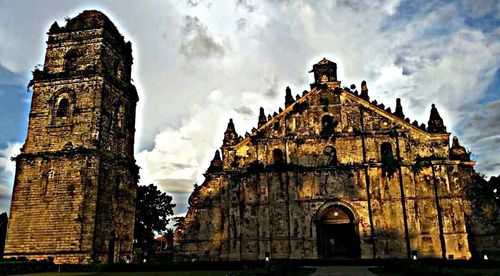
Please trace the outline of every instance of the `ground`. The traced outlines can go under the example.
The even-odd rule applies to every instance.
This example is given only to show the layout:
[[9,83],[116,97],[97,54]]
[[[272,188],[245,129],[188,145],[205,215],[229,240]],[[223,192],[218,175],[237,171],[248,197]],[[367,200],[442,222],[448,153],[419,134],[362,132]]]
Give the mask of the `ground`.
[[445,264],[428,263],[402,264],[398,265],[380,266],[373,265],[369,266],[305,266],[276,273],[266,274],[265,268],[257,268],[253,269],[229,271],[230,270],[210,271],[202,271],[198,270],[184,271],[143,272],[96,272],[74,273],[64,272],[60,273],[56,272],[31,274],[25,275],[50,276],[104,275],[106,276],[123,275],[140,275],[153,276],[168,275],[173,276],[196,275],[202,276],[215,275],[309,275],[313,276],[330,275],[342,275],[346,276],[355,275],[366,276],[377,275],[384,276],[407,275],[500,275],[500,268],[494,264],[483,264],[477,265],[465,264],[465,267]]

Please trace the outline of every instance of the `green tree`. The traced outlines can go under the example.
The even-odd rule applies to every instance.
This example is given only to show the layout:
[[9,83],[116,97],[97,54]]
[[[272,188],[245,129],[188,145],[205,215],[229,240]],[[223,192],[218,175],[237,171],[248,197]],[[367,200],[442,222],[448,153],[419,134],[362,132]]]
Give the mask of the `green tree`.
[[186,217],[179,216],[175,216],[177,217],[172,217],[172,219],[174,222],[173,226],[175,227],[173,228],[176,228],[182,224],[185,218]]
[[0,214],[0,258],[3,257],[4,250],[5,244],[6,235],[7,231],[8,220],[8,216],[6,212],[4,212]]
[[173,249],[174,230],[173,228],[172,228],[167,228],[165,232],[163,234],[163,238],[164,236],[167,242],[167,249],[171,250],[172,249]]
[[139,186],[137,190],[136,213],[134,238],[137,246],[141,247],[144,250],[148,250],[152,248],[154,241],[154,232],[160,233],[166,229],[169,221],[168,216],[173,215],[173,209],[176,205],[172,203],[172,197],[161,191],[153,184],[146,186]]

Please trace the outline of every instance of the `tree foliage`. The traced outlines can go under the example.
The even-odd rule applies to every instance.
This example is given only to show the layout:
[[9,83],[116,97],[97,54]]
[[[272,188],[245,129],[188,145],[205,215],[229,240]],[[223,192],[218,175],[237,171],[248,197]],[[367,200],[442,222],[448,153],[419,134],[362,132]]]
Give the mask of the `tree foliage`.
[[485,176],[481,174],[476,174],[475,181],[475,185],[471,186],[468,191],[470,196],[473,200],[479,200],[480,202],[485,201],[493,201],[500,206],[500,176],[493,176],[487,181]]
[[8,216],[6,212],[4,212],[0,214],[0,257],[3,257],[4,250],[5,244],[6,235],[7,231],[8,220]]
[[145,250],[151,247],[154,241],[154,231],[159,233],[165,230],[169,221],[168,216],[173,215],[173,209],[176,205],[172,203],[172,197],[161,191],[153,184],[146,186],[138,186],[137,193],[136,209],[135,230],[134,237],[138,245]]
[[186,217],[179,216],[175,216],[177,217],[173,217],[172,219],[174,222],[173,227],[174,225],[174,229],[175,228],[181,225],[183,222],[185,218]]
[[172,228],[167,228],[165,232],[163,234],[163,238],[164,236],[167,242],[167,249],[173,249],[174,231],[174,229]]

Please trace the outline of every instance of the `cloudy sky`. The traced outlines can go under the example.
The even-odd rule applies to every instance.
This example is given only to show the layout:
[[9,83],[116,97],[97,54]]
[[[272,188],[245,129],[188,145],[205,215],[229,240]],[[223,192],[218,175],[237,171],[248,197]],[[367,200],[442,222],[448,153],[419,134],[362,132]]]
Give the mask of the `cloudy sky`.
[[138,107],[136,157],[141,168],[141,184],[154,183],[175,197],[177,215],[185,212],[187,198],[194,184],[203,182],[202,174],[222,140],[228,118],[234,119],[238,133],[243,134],[257,124],[258,108],[262,105],[267,113],[272,113],[284,104],[285,86],[290,86],[294,95],[308,88],[313,76],[307,73],[323,56],[336,62],[339,68],[339,78],[345,86],[366,80],[372,98],[394,108],[396,98],[401,97],[405,113],[412,119],[427,123],[431,103],[436,103],[449,131],[458,136],[463,144],[473,152],[473,158],[478,161],[477,170],[489,176],[500,173],[500,26],[500,2],[493,0],[464,0],[460,1],[406,0],[255,1],[247,0],[108,1],[12,1],[0,0],[0,211],[8,211],[15,165],[8,158],[17,154],[25,138],[31,94],[25,90],[34,66],[43,62],[47,29],[55,21],[64,26],[66,17],[73,17],[85,9],[97,9],[106,13],[128,40],[132,40],[134,57],[133,78],[140,94],[140,103]]

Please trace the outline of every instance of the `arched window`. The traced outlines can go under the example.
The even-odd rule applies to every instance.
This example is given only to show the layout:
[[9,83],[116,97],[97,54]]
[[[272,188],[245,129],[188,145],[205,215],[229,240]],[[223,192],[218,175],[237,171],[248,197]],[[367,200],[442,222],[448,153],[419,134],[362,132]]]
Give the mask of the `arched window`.
[[273,152],[273,160],[275,165],[280,165],[284,164],[284,158],[283,153],[281,149],[274,149]]
[[381,146],[381,158],[383,163],[384,161],[384,159],[392,159],[393,157],[393,153],[391,144],[388,142],[383,142]]
[[387,142],[383,142],[381,146],[381,148],[380,152],[381,156],[382,170],[384,174],[390,178],[392,178],[393,175],[397,169],[399,165],[398,161],[394,156],[391,143]]
[[64,70],[67,71],[75,71],[77,68],[77,63],[78,57],[77,53],[73,50],[71,50],[65,55],[64,60]]
[[69,101],[65,98],[61,98],[57,106],[56,117],[69,117],[69,108],[70,106]]
[[322,124],[322,128],[320,134],[320,136],[324,138],[328,138],[335,134],[335,129],[338,123],[339,122],[335,121],[333,117],[329,115],[324,115],[322,118],[321,122]]

